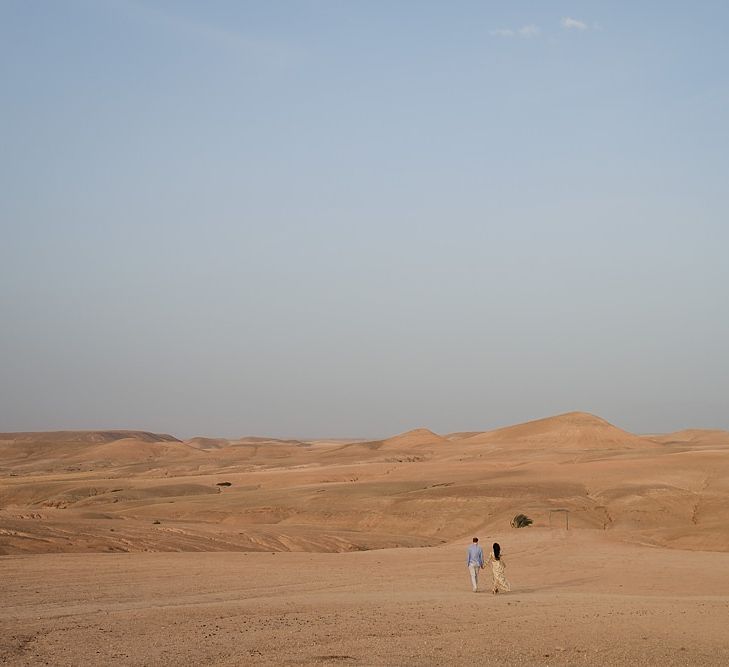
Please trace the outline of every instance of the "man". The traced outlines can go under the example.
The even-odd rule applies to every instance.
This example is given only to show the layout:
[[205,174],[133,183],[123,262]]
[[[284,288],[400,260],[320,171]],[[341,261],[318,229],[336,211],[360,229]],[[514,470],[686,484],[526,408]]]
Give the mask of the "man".
[[480,569],[483,569],[484,565],[484,558],[482,549],[478,543],[478,538],[474,536],[472,545],[469,546],[467,553],[467,565],[470,572],[473,592],[478,592],[478,574]]

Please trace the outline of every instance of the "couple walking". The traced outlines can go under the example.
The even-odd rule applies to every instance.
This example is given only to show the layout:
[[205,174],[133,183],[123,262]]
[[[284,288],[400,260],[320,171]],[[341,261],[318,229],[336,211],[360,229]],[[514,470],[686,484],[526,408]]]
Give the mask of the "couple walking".
[[483,551],[481,547],[478,543],[478,538],[474,536],[472,545],[468,547],[467,564],[470,573],[473,591],[478,593],[478,578],[479,570],[484,568],[486,563],[491,566],[493,578],[493,593],[497,594],[499,590],[510,591],[511,589],[509,582],[505,577],[505,564],[502,557],[500,545],[496,543],[493,544],[492,551],[485,564]]

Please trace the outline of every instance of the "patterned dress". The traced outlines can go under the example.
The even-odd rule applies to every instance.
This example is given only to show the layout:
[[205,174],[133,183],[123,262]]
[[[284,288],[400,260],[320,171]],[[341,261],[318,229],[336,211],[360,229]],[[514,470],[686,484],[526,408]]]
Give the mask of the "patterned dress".
[[511,590],[511,586],[505,576],[505,569],[506,565],[502,555],[498,561],[492,552],[489,557],[488,562],[491,566],[493,577],[493,587],[494,591],[500,590],[509,591]]

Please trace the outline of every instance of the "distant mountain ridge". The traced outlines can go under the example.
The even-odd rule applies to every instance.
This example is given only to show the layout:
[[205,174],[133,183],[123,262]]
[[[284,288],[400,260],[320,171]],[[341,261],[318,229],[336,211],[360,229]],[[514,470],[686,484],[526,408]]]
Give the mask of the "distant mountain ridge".
[[145,442],[183,442],[170,434],[160,434],[147,431],[129,430],[113,430],[76,430],[25,432],[10,432],[0,433],[0,440],[20,442],[60,442],[97,444],[110,443],[118,440],[129,439]]
[[[370,450],[445,445],[460,443],[472,445],[483,444],[500,444],[546,446],[567,449],[628,449],[648,447],[671,443],[729,444],[729,431],[714,429],[689,429],[663,434],[637,435],[622,429],[594,414],[575,411],[490,430],[458,432],[441,435],[427,428],[416,428],[379,440],[332,441],[338,448],[357,447]],[[7,432],[0,433],[0,442],[7,443],[51,446],[55,444],[102,445],[122,441],[134,441],[138,443],[180,443],[199,450],[213,450],[239,445],[306,445],[306,440],[287,439],[263,436],[245,436],[237,438],[210,438],[202,436],[182,440],[170,434],[128,429],[102,429],[98,430],[74,430]]]

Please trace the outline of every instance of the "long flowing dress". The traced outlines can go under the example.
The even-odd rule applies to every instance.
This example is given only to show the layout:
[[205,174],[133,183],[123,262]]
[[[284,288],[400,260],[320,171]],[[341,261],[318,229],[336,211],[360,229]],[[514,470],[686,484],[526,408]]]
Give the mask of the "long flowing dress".
[[488,561],[491,566],[493,577],[493,587],[494,591],[502,590],[507,591],[511,591],[511,586],[505,576],[505,567],[506,565],[502,555],[498,561],[492,552],[489,557]]

